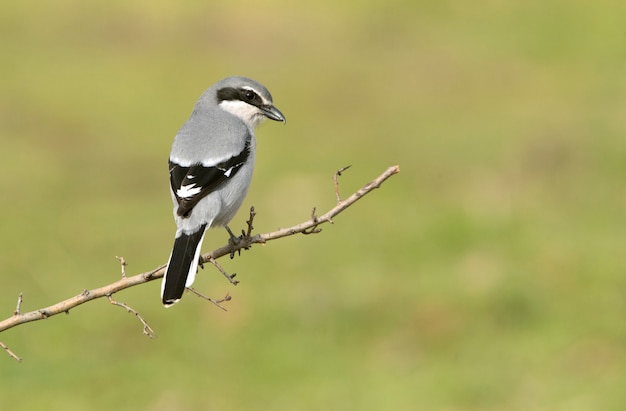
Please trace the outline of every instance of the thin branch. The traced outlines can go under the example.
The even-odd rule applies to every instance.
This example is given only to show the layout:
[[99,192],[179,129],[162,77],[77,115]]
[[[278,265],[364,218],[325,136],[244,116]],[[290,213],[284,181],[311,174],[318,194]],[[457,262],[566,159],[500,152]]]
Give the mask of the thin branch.
[[127,263],[124,258],[125,257],[116,256],[116,259],[120,262],[121,268],[121,274],[122,278],[126,278],[126,269]]
[[215,258],[211,257],[209,257],[208,261],[216,267],[220,273],[222,273],[224,276],[231,284],[236,285],[240,282],[239,281],[234,279],[236,275],[236,273],[230,274],[227,273],[220,264],[218,264]]
[[336,171],[333,177],[333,182],[334,180],[336,198],[338,203],[341,202],[341,198],[339,192],[339,186],[338,177],[342,175],[340,174],[352,166],[351,165],[347,165]]
[[126,304],[117,301],[113,299],[111,295],[107,295],[108,300],[112,304],[123,308],[129,313],[134,314],[137,318],[143,325],[143,334],[151,338],[155,338],[156,334],[153,329],[149,326],[143,317],[135,310]]
[[105,286],[91,290],[83,290],[80,294],[50,306],[40,309],[25,313],[14,315],[0,322],[0,332],[28,322],[46,319],[52,316],[63,313],[69,313],[69,310],[92,300],[114,294],[122,290],[160,278],[164,275],[165,264],[152,271],[121,279]]
[[230,294],[227,293],[224,297],[218,300],[215,300],[203,294],[191,287],[187,287],[186,289],[197,296],[208,301],[212,303],[224,311],[228,310],[222,306],[221,303],[224,302],[230,301],[232,299],[230,295]]
[[250,237],[254,228],[253,225],[254,217],[256,216],[256,212],[254,207],[253,205],[250,209],[249,218],[250,219],[246,221],[247,227],[247,232],[242,231],[242,235],[245,237]]
[[0,343],[0,347],[6,351],[8,355],[16,360],[16,361],[21,362],[22,362],[22,358],[18,356],[12,351],[11,351],[7,345],[5,345],[1,340]]
[[[315,222],[316,224],[310,228],[302,231],[302,234],[308,235],[311,234],[316,234],[321,232],[322,230],[321,228],[317,228],[318,223],[317,225],[318,219],[316,213],[316,207],[313,207],[312,211],[311,212],[311,221]],[[332,224],[332,220],[328,221]]]
[[[340,200],[333,208],[321,216],[316,216],[314,211],[310,219],[294,226],[277,230],[273,232],[251,236],[244,236],[235,244],[228,244],[203,255],[202,260],[206,262],[228,255],[233,251],[249,248],[252,244],[263,244],[270,241],[300,233],[314,232],[320,224],[332,223],[332,218],[339,214],[370,192],[380,187],[382,183],[400,171],[399,166],[391,166],[379,176],[362,187],[344,200]],[[165,265],[161,265],[153,270],[129,277],[124,276],[119,280],[107,285],[90,290],[86,290],[75,296],[47,307],[24,313],[19,312],[21,304],[21,297],[18,298],[18,306],[14,315],[0,322],[0,332],[4,331],[25,323],[46,319],[61,313],[69,313],[69,310],[96,299],[110,296],[122,290],[152,281],[163,277]],[[136,314],[143,324],[143,319],[133,310],[127,306],[117,304]],[[4,348],[13,358],[20,358],[14,355],[3,343],[0,347]],[[124,271],[124,262],[120,259]]]
[[21,310],[21,305],[23,301],[23,293],[20,293],[18,296],[16,307],[16,308],[13,313],[13,315],[19,315]]
[[[375,179],[368,183],[348,197],[348,198],[337,203],[338,204],[326,213],[316,218],[288,228],[280,229],[271,233],[262,234],[252,237],[254,239],[258,237],[258,243],[262,243],[284,237],[296,234],[312,228],[327,222],[332,223],[332,218],[339,214],[367,194],[380,187],[387,179],[400,172],[400,169],[398,165],[390,167]],[[221,248],[211,253],[215,257],[221,253],[223,248]]]

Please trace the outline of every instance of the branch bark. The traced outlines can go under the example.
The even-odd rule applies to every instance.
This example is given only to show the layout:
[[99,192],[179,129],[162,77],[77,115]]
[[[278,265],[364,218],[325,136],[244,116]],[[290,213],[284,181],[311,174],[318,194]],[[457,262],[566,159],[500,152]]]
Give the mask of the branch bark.
[[[335,173],[334,178],[337,203],[332,209],[322,215],[316,216],[314,208],[310,219],[304,222],[293,226],[262,234],[250,235],[254,213],[252,209],[248,226],[248,233],[243,232],[239,242],[231,243],[202,255],[203,262],[210,262],[226,255],[234,255],[234,252],[247,249],[254,244],[258,244],[301,233],[306,234],[317,233],[322,230],[317,227],[325,223],[333,223],[332,219],[364,196],[380,186],[385,181],[400,171],[398,165],[390,167],[376,178],[362,187],[343,201],[339,196],[337,179],[347,167],[342,168]],[[22,294],[18,297],[17,307],[12,316],[0,322],[0,332],[4,331],[22,324],[34,321],[43,320],[61,313],[69,314],[70,310],[90,301],[105,297],[115,304],[111,297],[114,294],[125,289],[152,281],[163,277],[166,265],[161,265],[150,271],[127,277],[125,271],[125,262],[123,258],[117,257],[122,267],[122,278],[110,284],[90,290],[84,289],[80,294],[44,308],[43,308],[21,314]],[[12,357],[20,362],[21,358],[14,354],[5,344],[0,341],[0,346]],[[127,305],[120,303],[116,303],[139,317],[142,323],[147,326],[141,317]]]

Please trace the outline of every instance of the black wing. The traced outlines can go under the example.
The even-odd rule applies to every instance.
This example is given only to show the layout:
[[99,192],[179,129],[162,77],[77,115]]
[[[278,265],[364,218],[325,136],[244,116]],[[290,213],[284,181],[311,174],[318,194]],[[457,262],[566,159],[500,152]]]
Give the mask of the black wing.
[[200,163],[185,167],[178,164],[170,160],[169,165],[170,181],[172,190],[176,198],[178,204],[177,215],[185,218],[189,216],[193,208],[201,199],[218,188],[225,182],[236,174],[246,162],[250,154],[250,149],[251,139],[249,138],[246,142],[244,149],[238,154],[213,166],[205,166]]

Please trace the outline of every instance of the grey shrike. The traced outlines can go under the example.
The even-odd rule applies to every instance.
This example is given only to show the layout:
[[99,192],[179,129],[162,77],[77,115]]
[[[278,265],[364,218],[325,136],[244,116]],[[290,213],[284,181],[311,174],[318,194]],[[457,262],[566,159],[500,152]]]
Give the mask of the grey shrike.
[[193,283],[198,267],[201,247],[206,230],[212,227],[225,226],[234,216],[244,200],[250,184],[255,160],[255,141],[254,129],[266,118],[285,123],[285,116],[274,106],[271,94],[263,85],[249,78],[233,76],[223,79],[205,91],[198,100],[190,117],[175,136],[169,159],[170,190],[174,206],[174,216],[177,228],[173,249],[168,262],[161,289],[162,301],[166,308],[179,301],[185,289]]

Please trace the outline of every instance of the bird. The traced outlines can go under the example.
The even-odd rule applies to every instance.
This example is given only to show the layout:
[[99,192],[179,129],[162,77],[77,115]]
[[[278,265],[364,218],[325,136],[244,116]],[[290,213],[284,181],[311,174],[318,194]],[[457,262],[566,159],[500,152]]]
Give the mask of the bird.
[[205,233],[209,228],[225,226],[233,238],[227,225],[239,209],[247,193],[251,180],[255,161],[256,141],[254,130],[266,118],[286,124],[284,113],[274,106],[272,96],[266,87],[249,77],[233,76],[220,80],[205,91],[198,99],[190,116],[177,133],[173,142],[169,159],[170,192],[173,204],[174,219],[177,227],[174,243],[162,281],[161,292],[162,303],[166,307],[170,307],[181,299],[185,289],[193,284],[199,264],[201,248]]

